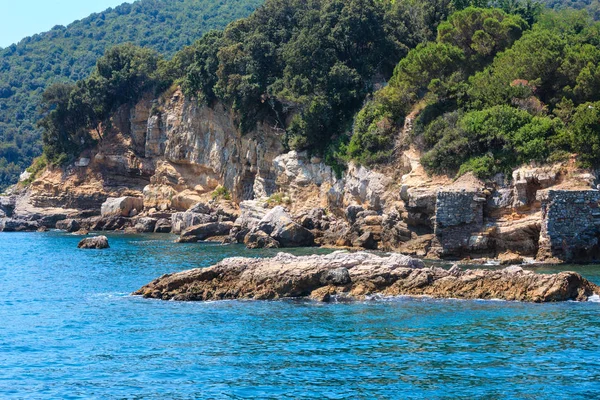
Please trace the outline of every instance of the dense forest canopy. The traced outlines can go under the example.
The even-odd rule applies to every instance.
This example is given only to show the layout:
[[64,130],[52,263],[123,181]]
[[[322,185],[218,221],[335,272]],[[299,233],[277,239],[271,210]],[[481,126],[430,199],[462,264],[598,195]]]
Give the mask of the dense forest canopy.
[[97,60],[108,48],[121,43],[131,43],[153,49],[168,58],[212,29],[222,29],[230,22],[249,15],[263,0],[140,0],[95,14],[66,26],[56,26],[51,31],[29,37],[0,51],[0,191],[18,178],[18,174],[24,170],[41,151],[41,131],[36,125],[39,118],[39,106],[43,91],[53,82],[74,82],[88,77],[94,68]]
[[[415,125],[414,136],[406,139],[425,151],[424,164],[430,171],[451,174],[473,171],[480,176],[502,172],[519,163],[562,158],[570,152],[582,152],[581,161],[589,166],[596,162],[591,155],[582,154],[594,148],[593,114],[597,80],[598,26],[587,11],[547,11],[537,2],[512,0],[485,1],[417,0],[269,0],[250,16],[231,23],[222,31],[212,31],[168,60],[151,51],[129,45],[116,47],[103,56],[91,76],[72,85],[53,85],[44,96],[45,153],[49,162],[60,163],[73,158],[84,147],[101,138],[102,124],[122,104],[135,102],[148,89],[157,93],[173,84],[181,85],[186,95],[210,106],[217,100],[235,109],[241,132],[252,130],[258,120],[265,120],[283,129],[286,147],[323,155],[329,164],[341,168],[350,160],[365,164],[386,161],[397,144],[395,139],[407,115],[416,109],[422,110]],[[585,140],[576,139],[580,133],[590,136]],[[596,3],[591,2],[583,7],[589,9]]]

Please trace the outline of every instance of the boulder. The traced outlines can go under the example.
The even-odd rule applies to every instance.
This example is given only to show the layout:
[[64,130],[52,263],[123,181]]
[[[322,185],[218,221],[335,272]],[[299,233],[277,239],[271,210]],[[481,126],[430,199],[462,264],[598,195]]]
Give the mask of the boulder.
[[139,197],[127,197],[113,198],[109,198],[102,204],[101,208],[101,212],[102,216],[119,216],[128,217],[132,216],[132,213],[136,213],[143,209],[143,198]]
[[295,222],[292,219],[283,207],[279,206],[274,208],[270,211],[261,219],[256,228],[250,232],[262,231],[278,242],[283,247],[308,247],[314,245],[314,237],[313,233]]
[[501,265],[515,265],[522,264],[524,261],[523,257],[518,254],[510,252],[506,252],[499,254],[497,258]]
[[187,210],[197,205],[202,198],[196,191],[190,190],[185,190],[178,193],[173,196],[171,200],[171,208],[175,210],[180,210],[182,211]]
[[158,219],[155,225],[155,229],[154,232],[157,233],[170,233],[172,229],[171,219],[162,218]]
[[382,256],[364,252],[353,253],[335,252],[327,255],[298,256],[282,253],[272,258],[228,258],[209,268],[199,268],[174,274],[164,275],[133,293],[148,298],[182,301],[206,301],[236,299],[251,299],[260,300],[305,297],[327,301],[333,299],[363,300],[370,296],[428,296],[438,298],[481,299],[500,299],[512,301],[551,302],[572,300],[585,301],[592,296],[600,294],[600,287],[590,282],[575,272],[563,272],[556,274],[538,274],[515,266],[500,270],[461,270],[457,266],[449,270],[437,267],[426,267],[421,260],[399,254]]
[[77,248],[84,249],[105,249],[110,247],[108,242],[108,238],[105,236],[93,236],[95,237],[86,238],[80,241]]
[[145,217],[138,219],[134,227],[137,232],[142,233],[147,233],[154,232],[156,227],[157,221],[155,218]]
[[56,224],[56,229],[62,230],[68,232],[75,232],[81,229],[81,225],[80,224],[77,220],[71,219],[65,219],[67,220],[58,221]]
[[228,235],[233,227],[233,222],[228,221],[226,222],[217,222],[198,225],[187,229],[183,232],[178,240],[181,243],[191,243],[205,240],[212,237]]
[[365,248],[363,249],[372,250],[376,250],[378,245],[374,238],[374,236],[372,232],[366,232],[356,239],[356,241],[352,244],[356,247]]
[[248,249],[268,248],[279,248],[281,247],[280,243],[264,232],[259,230],[253,230],[244,237],[244,243]]
[[356,221],[358,214],[364,211],[364,207],[356,205],[351,205],[346,208],[345,213],[347,219],[350,224],[354,224]]
[[265,216],[269,211],[268,209],[264,207],[264,202],[252,200],[253,201],[244,201],[239,205],[240,209],[240,216],[236,219],[235,223],[243,229],[250,230],[257,226],[258,224]]
[[211,208],[208,204],[200,202],[201,203],[197,203],[188,209],[187,212],[189,212],[199,214],[209,214],[213,213]]
[[326,212],[323,208],[313,208],[299,215],[295,219],[300,222],[298,223],[302,226],[307,229],[312,230],[316,229],[319,230],[327,230],[329,223],[329,218]]

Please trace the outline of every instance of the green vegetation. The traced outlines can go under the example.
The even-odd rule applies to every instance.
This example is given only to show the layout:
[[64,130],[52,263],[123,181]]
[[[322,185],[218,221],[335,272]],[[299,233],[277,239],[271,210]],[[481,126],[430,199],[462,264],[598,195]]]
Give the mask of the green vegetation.
[[270,196],[267,200],[267,205],[272,208],[276,206],[283,205],[287,205],[291,204],[291,199],[280,192],[277,192]]
[[30,167],[25,170],[30,173],[30,177],[22,182],[23,185],[28,185],[32,182],[38,177],[39,173],[43,171],[47,167],[48,163],[47,162],[46,157],[43,153],[42,155],[34,159]]
[[[97,140],[102,140],[104,124],[108,121],[111,114],[124,104],[137,102],[145,92],[152,91],[159,92],[169,86],[164,60],[155,51],[126,44],[114,47],[98,60],[96,68],[90,77],[74,84],[55,83],[44,92],[42,100],[42,107],[45,117],[38,123],[43,128],[44,154],[50,163],[59,165],[70,160]],[[92,138],[91,131],[95,132],[96,136]]]
[[216,99],[228,104],[238,113],[241,131],[250,131],[258,120],[270,120],[273,124],[286,130],[285,145],[292,149],[303,150],[325,154],[351,126],[353,117],[370,91],[390,77],[395,65],[409,50],[423,41],[432,39],[438,23],[450,13],[452,6],[450,1],[436,0],[425,3],[411,0],[398,1],[380,0],[317,0],[308,2],[303,0],[269,0],[250,17],[231,24],[222,32],[211,33],[194,45],[193,61],[182,81],[186,95],[210,103]]
[[[425,152],[422,161],[425,168],[434,173],[462,174],[470,171],[481,177],[488,177],[526,163],[562,160],[570,153],[578,153],[581,166],[600,166],[600,68],[600,23],[595,23],[585,11],[543,12],[531,28],[521,16],[507,14],[497,9],[468,8],[454,14],[445,22],[439,25],[437,41],[419,46],[398,64],[388,87],[375,94],[357,116],[352,137],[348,146],[342,149],[346,158],[367,164],[377,162],[390,151],[390,143],[407,114],[418,102],[427,104],[416,120],[411,141]],[[382,101],[382,97],[397,99],[397,103]]]
[[208,31],[225,27],[229,22],[249,15],[263,0],[176,0],[141,0],[131,4],[125,4],[90,16],[67,26],[56,26],[51,31],[27,38],[0,51],[0,192],[8,185],[17,181],[19,175],[41,151],[41,130],[36,126],[39,119],[38,109],[44,90],[55,82],[69,83],[87,78],[94,68],[97,60],[109,48],[120,43],[131,43],[150,48],[169,58],[184,47],[190,45]]
[[[389,160],[396,147],[410,141],[424,150],[423,164],[430,172],[460,174],[470,171],[483,178],[526,162],[564,159],[570,152],[579,152],[583,165],[595,165],[600,159],[596,154],[600,146],[596,109],[600,94],[600,26],[584,11],[543,11],[539,4],[529,1],[500,0],[496,1],[404,0],[269,0],[249,17],[229,24],[223,31],[211,31],[167,61],[153,51],[129,45],[119,46],[102,56],[91,76],[74,85],[61,83],[51,86],[44,94],[44,148],[48,162],[60,164],[101,138],[111,113],[124,104],[132,104],[147,92],[158,92],[181,85],[186,95],[210,106],[218,100],[235,110],[241,132],[251,131],[260,120],[285,130],[284,146],[321,155],[339,173],[348,160],[370,165]],[[397,137],[407,115],[420,109],[411,138]],[[215,197],[223,196],[217,188]],[[501,8],[484,8],[491,4]]]
[[231,200],[231,195],[229,191],[223,186],[219,186],[213,191],[212,195],[212,199],[215,200]]

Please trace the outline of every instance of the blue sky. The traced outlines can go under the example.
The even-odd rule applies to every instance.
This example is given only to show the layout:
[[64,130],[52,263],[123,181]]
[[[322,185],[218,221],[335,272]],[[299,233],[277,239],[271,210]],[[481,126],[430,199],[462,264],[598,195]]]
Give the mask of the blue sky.
[[84,18],[92,13],[102,11],[110,7],[114,7],[125,2],[134,2],[132,0],[19,0],[0,0],[0,47],[6,47],[28,36],[47,31],[56,25],[67,25],[76,20]]

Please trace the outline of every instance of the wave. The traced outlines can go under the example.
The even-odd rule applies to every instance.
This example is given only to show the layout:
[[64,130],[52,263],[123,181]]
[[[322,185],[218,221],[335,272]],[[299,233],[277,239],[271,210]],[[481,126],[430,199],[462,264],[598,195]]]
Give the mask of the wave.
[[600,295],[595,294],[589,297],[588,298],[588,302],[599,303],[600,303]]

